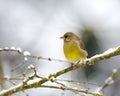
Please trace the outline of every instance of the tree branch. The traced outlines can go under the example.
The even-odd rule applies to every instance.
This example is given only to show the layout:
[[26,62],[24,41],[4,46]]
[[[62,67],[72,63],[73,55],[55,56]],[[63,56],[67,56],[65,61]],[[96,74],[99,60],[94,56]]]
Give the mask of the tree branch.
[[102,60],[107,59],[114,56],[119,55],[120,55],[120,45],[119,47],[113,48],[110,49],[101,54],[97,55],[94,56],[83,61],[79,61],[74,63],[74,65],[59,71],[55,73],[51,74],[46,78],[42,78],[42,81],[41,79],[37,81],[29,82],[26,83],[28,84],[21,83],[14,87],[10,88],[6,90],[4,90],[0,92],[0,96],[5,96],[13,94],[17,92],[26,90],[31,88],[35,88],[39,87],[44,83],[48,81],[53,81],[51,80],[61,75],[76,69],[80,67],[83,67],[88,65],[92,65],[96,62]]

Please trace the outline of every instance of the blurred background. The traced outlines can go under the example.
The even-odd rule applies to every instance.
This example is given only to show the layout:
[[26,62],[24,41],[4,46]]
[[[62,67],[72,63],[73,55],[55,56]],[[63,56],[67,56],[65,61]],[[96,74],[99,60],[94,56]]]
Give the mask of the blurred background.
[[[19,47],[23,50],[27,50],[33,55],[39,55],[43,57],[48,57],[57,59],[61,59],[65,60],[63,52],[63,41],[59,38],[66,32],[73,32],[79,36],[84,42],[89,55],[88,57],[101,53],[107,50],[107,49],[116,47],[120,45],[120,0],[0,0],[0,48],[9,47],[13,46],[17,48]],[[60,76],[61,79],[73,80],[83,82],[83,81],[90,82],[97,85],[102,85],[106,78],[110,76],[113,69],[120,67],[120,56],[116,56],[106,60],[101,61],[97,63],[93,66],[82,68],[76,70]],[[26,69],[28,65],[33,64],[37,69],[38,73],[42,76],[47,76],[51,73],[53,73],[70,66],[70,64],[59,62],[43,60],[38,61],[33,59],[32,61],[31,59],[24,65],[14,71],[14,77],[19,74],[20,74]],[[22,62],[22,57],[15,53],[7,52],[2,52],[0,55],[0,59],[2,59],[0,63],[0,76],[10,76],[11,74],[10,72],[12,67]],[[20,92],[13,95],[14,96],[25,96],[25,93],[30,96],[48,96],[46,95],[53,96],[61,96],[63,92],[62,90],[53,89],[35,88],[28,90],[24,93]],[[111,87],[105,89],[104,96],[120,96],[120,84],[118,79]],[[12,84],[7,84],[10,82],[5,82],[1,80],[1,85],[0,90],[10,88]],[[68,91],[64,91],[64,96],[78,96],[80,95]],[[91,86],[93,87],[87,85],[88,88],[92,88],[94,92],[97,86]]]

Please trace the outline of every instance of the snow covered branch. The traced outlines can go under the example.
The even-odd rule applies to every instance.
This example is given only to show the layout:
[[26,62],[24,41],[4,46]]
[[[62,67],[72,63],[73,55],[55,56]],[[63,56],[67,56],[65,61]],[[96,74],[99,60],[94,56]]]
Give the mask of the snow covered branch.
[[[40,80],[34,80],[34,76],[36,76],[36,74],[35,74],[32,76],[31,76],[33,80],[34,81],[30,82],[28,81],[32,79],[28,78],[24,80],[23,81],[23,82],[13,87],[6,90],[4,90],[0,92],[0,96],[7,96],[13,94],[17,92],[26,90],[31,88],[46,87],[42,85],[44,84],[44,83],[49,81],[54,82],[55,82],[55,79],[59,76],[66,73],[81,67],[92,65],[101,60],[108,59],[111,57],[118,55],[120,55],[120,46],[118,47],[109,49],[103,53],[101,54],[96,55],[83,61],[78,61],[73,64],[73,65],[69,67],[59,71],[55,73],[49,74],[49,76],[41,78],[38,79]],[[12,49],[7,48],[3,49],[1,47],[0,52],[5,51],[14,51],[20,53],[18,54],[22,54],[25,58],[29,57],[38,58],[36,59],[40,59],[43,57],[37,56],[32,56],[29,52],[25,51],[27,52],[22,52],[22,50],[20,49],[10,48]],[[119,75],[115,75],[119,72],[120,72],[120,71],[115,71],[114,73],[108,81],[107,79],[105,84],[108,84],[109,85],[113,83],[112,80],[117,79],[115,78],[119,77]],[[55,60],[57,59],[53,59],[49,58],[46,60]],[[92,95],[94,96],[102,96],[100,93],[99,95],[96,93],[98,95]],[[104,84],[102,90],[107,86],[105,85]],[[63,91],[62,86],[61,88],[56,88],[58,89],[62,89]],[[69,90],[71,89],[67,88],[65,89]],[[47,58],[42,58],[45,59]],[[80,92],[82,92],[81,90]]]

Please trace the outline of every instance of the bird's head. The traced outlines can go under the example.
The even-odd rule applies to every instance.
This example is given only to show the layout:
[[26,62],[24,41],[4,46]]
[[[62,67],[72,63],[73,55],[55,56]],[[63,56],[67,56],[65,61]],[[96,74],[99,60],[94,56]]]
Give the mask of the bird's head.
[[62,37],[59,37],[62,39],[66,42],[72,41],[75,37],[76,39],[76,35],[74,33],[70,32],[66,32]]

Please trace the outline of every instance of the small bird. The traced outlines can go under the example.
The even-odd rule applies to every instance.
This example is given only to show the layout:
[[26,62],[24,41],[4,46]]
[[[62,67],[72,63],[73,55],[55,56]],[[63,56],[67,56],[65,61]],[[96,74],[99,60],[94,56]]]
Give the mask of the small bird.
[[65,57],[70,61],[74,62],[78,60],[82,60],[86,59],[88,54],[86,50],[84,48],[84,44],[80,38],[78,36],[71,32],[67,32],[61,37],[60,38],[64,40],[64,44],[63,48]]

